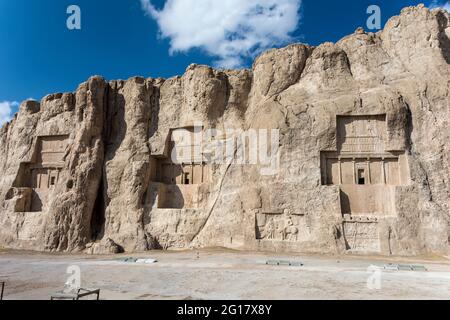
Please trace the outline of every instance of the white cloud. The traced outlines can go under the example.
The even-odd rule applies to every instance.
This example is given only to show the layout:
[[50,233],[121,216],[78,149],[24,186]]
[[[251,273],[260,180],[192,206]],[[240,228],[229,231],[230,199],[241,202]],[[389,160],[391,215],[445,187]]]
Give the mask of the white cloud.
[[3,101],[4,102],[0,102],[0,126],[1,126],[5,123],[11,120],[14,112],[14,108],[19,106],[19,103],[17,102]]
[[159,10],[152,5],[151,0],[140,0],[144,11],[156,20],[162,37],[170,39],[170,54],[187,52],[194,48],[200,49],[216,59],[215,63],[217,67],[231,68],[243,66],[246,58],[253,57],[267,49],[285,44],[293,40],[290,35],[299,27],[301,0],[167,0],[163,9]]
[[430,8],[432,9],[436,8],[440,8],[444,9],[448,12],[450,12],[450,1],[445,1],[447,2],[437,0],[433,0],[431,4],[430,3]]

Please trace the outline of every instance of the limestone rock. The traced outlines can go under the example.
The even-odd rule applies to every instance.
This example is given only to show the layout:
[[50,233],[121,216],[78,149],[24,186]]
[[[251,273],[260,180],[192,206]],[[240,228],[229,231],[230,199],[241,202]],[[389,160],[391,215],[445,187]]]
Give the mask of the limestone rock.
[[[251,70],[215,70],[207,66],[190,65],[183,76],[166,79],[133,78],[108,82],[97,76],[80,85],[76,92],[47,95],[41,102],[24,101],[14,119],[0,129],[0,246],[9,248],[106,254],[149,250],[220,246],[235,249],[327,253],[359,253],[409,255],[449,252],[450,230],[450,39],[449,13],[442,10],[430,11],[421,5],[407,8],[387,23],[385,29],[377,33],[368,33],[361,29],[335,43],[325,43],[317,47],[299,44],[268,51],[256,59]],[[262,143],[268,136],[269,141],[265,148]]]
[[96,255],[101,254],[118,254],[123,253],[123,248],[115,243],[112,239],[108,238],[106,238],[100,242],[92,243],[87,244],[85,252],[88,254]]

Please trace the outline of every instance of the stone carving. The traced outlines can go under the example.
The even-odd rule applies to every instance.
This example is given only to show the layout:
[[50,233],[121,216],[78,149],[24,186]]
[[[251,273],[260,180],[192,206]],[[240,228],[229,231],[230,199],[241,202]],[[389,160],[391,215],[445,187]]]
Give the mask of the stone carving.
[[[257,222],[257,228],[256,232],[258,240],[274,240],[281,241],[296,242],[303,239],[309,235],[309,228],[305,224],[303,216],[286,214],[277,214],[263,213],[261,214],[257,214],[256,218]],[[302,235],[301,236],[300,231],[308,234]]]
[[[183,74],[169,79],[135,78],[108,81],[98,76],[90,78],[72,93],[46,95],[41,102],[24,101],[17,115],[0,129],[0,246],[6,248],[75,252],[110,253],[122,247],[125,252],[142,251],[160,248],[224,247],[236,249],[320,253],[344,253],[346,249],[367,252],[376,252],[381,241],[383,254],[447,253],[450,185],[448,84],[450,80],[449,31],[449,13],[417,6],[407,8],[387,22],[385,28],[376,33],[356,32],[335,43],[325,43],[315,47],[297,43],[263,53],[254,62],[251,69],[217,70],[207,66],[190,65]],[[170,153],[177,145],[183,155],[196,146],[196,142],[171,139],[173,134],[184,128],[188,131],[199,122],[206,130],[217,129],[224,133],[230,128],[243,131],[265,129],[279,131],[279,160],[269,176],[261,172],[268,164],[240,165],[232,163],[205,165],[202,158],[181,155],[179,163],[172,161]],[[358,217],[375,217],[379,222],[355,221]],[[397,230],[391,238],[386,230]],[[343,219],[348,214],[354,221]]]
[[262,238],[267,238],[265,239],[271,240],[275,239],[275,235],[277,231],[276,225],[273,219],[270,219],[269,221],[263,229],[264,231],[263,230],[264,235],[262,235]]
[[337,152],[322,152],[322,179],[324,184],[329,185],[346,185],[353,184],[360,185],[379,184],[400,185],[402,181],[407,181],[408,178],[405,173],[407,170],[405,161],[401,157],[405,158],[405,152],[386,152],[384,147],[387,134],[386,115],[381,115],[377,116],[337,116]]
[[154,171],[151,180],[160,185],[153,189],[157,191],[158,204],[158,208],[175,209],[198,208],[199,190],[200,186],[209,183],[210,179],[210,166],[205,163],[201,153],[201,131],[197,132],[194,127],[183,128],[171,130],[168,138],[165,144],[165,150],[164,155],[156,158],[154,162]]
[[67,136],[48,136],[44,137],[39,137],[38,140],[37,163],[42,165],[43,167],[53,165],[60,166],[64,162],[63,158],[66,150],[65,149],[67,145]]
[[156,177],[157,181],[165,184],[188,185],[195,185],[204,183],[209,181],[209,169],[204,160],[201,153],[201,136],[201,132],[195,132],[192,126],[187,128],[172,130],[171,134],[166,146],[166,153],[164,159],[158,159],[156,173]]
[[386,115],[373,116],[369,115],[367,116],[339,116],[337,120],[337,132],[338,152],[343,153],[380,153],[384,152],[384,143],[387,132],[386,119]]
[[291,217],[287,217],[286,222],[285,220],[285,225],[282,232],[283,234],[283,240],[292,241],[297,241],[298,237],[299,230],[298,227],[293,224],[292,219]]
[[13,185],[13,189],[10,192],[23,194],[15,198],[16,200],[15,212],[38,212],[42,211],[49,193],[58,183],[60,174],[64,164],[64,157],[67,145],[67,140],[68,136],[41,136],[36,139],[35,149],[31,161],[22,163],[21,164],[19,172]]
[[378,227],[378,223],[369,221],[364,221],[362,222],[344,222],[344,235],[347,245],[347,249],[356,252],[360,251],[363,252],[380,252],[380,243]]
[[409,183],[409,170],[405,151],[389,152],[385,150],[385,143],[387,139],[387,124],[386,115],[371,115],[365,116],[358,115],[354,116],[337,116],[337,152],[322,152],[321,156],[322,170],[322,180],[325,185],[338,185],[340,189],[341,214],[376,214],[380,216],[395,216],[395,201],[394,188],[390,187]]

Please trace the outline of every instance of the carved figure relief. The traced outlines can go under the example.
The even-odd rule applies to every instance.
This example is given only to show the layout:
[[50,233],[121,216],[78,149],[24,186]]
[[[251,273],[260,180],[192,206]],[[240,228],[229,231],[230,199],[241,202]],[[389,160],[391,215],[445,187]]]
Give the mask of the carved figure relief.
[[274,219],[270,219],[266,226],[265,226],[264,230],[264,234],[263,238],[265,238],[271,240],[275,239],[276,230],[276,226],[273,220]]
[[299,215],[281,214],[261,213],[256,215],[256,229],[257,239],[262,240],[282,241],[295,242],[302,240],[308,237],[310,233],[309,227],[306,222],[306,217]]
[[282,238],[283,240],[292,241],[297,241],[298,237],[299,230],[298,229],[293,223],[292,218],[289,216],[285,221],[285,226],[283,230]]

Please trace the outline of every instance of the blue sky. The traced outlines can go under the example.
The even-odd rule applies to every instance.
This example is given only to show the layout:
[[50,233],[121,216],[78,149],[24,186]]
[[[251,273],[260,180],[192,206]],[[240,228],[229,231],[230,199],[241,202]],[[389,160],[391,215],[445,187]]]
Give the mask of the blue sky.
[[[293,42],[302,42],[316,45],[326,41],[336,41],[355,30],[358,26],[365,26],[368,17],[367,6],[380,5],[383,25],[391,16],[399,14],[402,7],[424,3],[431,6],[432,1],[396,0],[351,0],[331,1],[309,0],[283,0],[286,6],[280,21],[273,21],[263,15],[264,23],[249,19],[249,15],[229,18],[228,22],[235,23],[230,28],[230,35],[222,39],[216,25],[211,26],[211,21],[220,20],[228,2],[235,8],[235,0],[171,0],[173,10],[164,10],[165,0],[152,0],[144,11],[141,2],[150,0],[38,0],[0,0],[0,121],[18,109],[15,102],[31,98],[39,100],[48,93],[74,91],[78,85],[92,75],[99,74],[108,79],[124,79],[137,75],[148,77],[170,77],[182,73],[190,63],[217,65],[230,65],[250,66],[254,55],[260,50]],[[66,27],[67,7],[74,4],[81,8],[81,30],[70,30]],[[262,3],[262,8],[272,0],[250,0]],[[195,7],[183,8],[180,1],[186,4],[195,3]],[[300,5],[299,15],[292,14],[296,5]],[[192,20],[185,20],[176,14],[176,10]],[[238,10],[251,10],[244,6]],[[209,3],[209,7],[200,7]],[[446,1],[439,2],[442,6]]]

